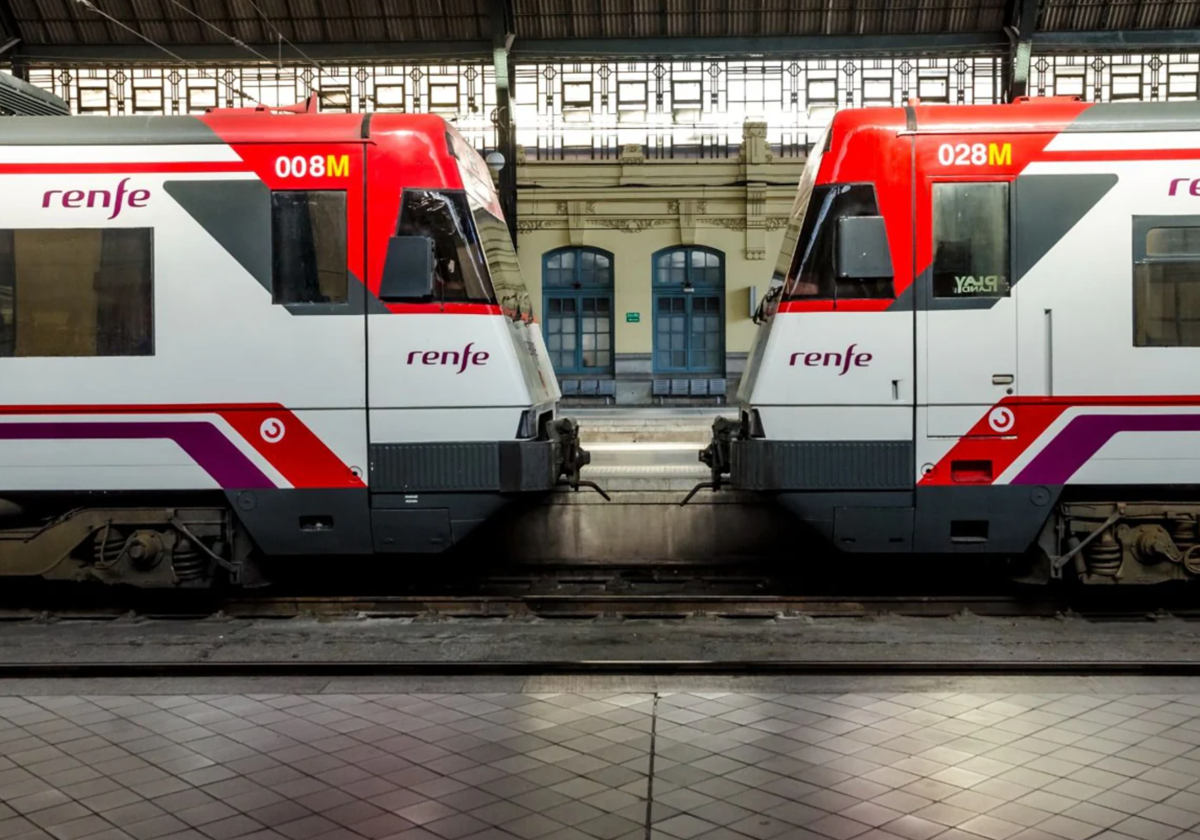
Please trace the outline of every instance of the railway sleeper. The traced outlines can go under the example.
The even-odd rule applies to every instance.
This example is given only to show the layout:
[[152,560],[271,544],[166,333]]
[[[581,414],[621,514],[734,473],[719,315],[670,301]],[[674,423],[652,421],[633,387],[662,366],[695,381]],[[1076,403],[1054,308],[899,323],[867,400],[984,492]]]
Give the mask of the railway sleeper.
[[76,508],[51,517],[30,516],[16,502],[0,500],[0,576],[39,577],[49,580],[84,581],[132,585],[144,588],[206,588],[223,579],[241,587],[263,584],[250,539],[238,525],[232,511],[218,507],[114,507]]

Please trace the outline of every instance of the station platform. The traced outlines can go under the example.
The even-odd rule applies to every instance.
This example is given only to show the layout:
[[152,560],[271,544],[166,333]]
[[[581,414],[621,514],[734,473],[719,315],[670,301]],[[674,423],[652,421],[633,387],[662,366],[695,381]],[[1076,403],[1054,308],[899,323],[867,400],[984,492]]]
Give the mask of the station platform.
[[1163,840],[1195,838],[1200,818],[1200,680],[1142,678],[927,678],[901,686],[873,678],[708,680],[671,686],[573,678],[461,678],[442,680],[345,679],[328,682],[265,679],[156,682],[110,681],[0,683],[0,777],[0,839],[28,840],[624,840]]

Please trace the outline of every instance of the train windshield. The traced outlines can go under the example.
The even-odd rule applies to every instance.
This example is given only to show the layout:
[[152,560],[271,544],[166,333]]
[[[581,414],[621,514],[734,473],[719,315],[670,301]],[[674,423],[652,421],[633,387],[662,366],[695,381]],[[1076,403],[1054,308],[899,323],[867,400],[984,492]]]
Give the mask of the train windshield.
[[775,265],[771,283],[772,288],[781,287],[785,282],[791,268],[801,229],[812,194],[817,172],[827,145],[830,141],[832,125],[825,128],[810,152],[798,186],[796,198],[793,204],[780,252]]
[[815,185],[816,178],[823,156],[830,150],[832,125],[827,127],[812,149],[801,177],[796,198],[773,274],[771,292],[788,300],[891,297],[891,280],[866,281],[860,280],[845,281],[837,279],[833,264],[836,226],[837,220],[844,217],[879,215],[874,186],[870,184]]
[[531,315],[530,307],[518,260],[506,221],[494,215],[485,207],[476,207],[473,211],[473,218],[486,260],[489,274],[496,300],[507,313],[515,315]]
[[884,298],[893,296],[891,278],[839,278],[835,269],[834,256],[837,222],[841,218],[879,215],[874,185],[870,184],[835,184],[813,187],[784,289],[785,299],[793,300],[864,298]]
[[462,191],[406,189],[403,194],[397,233],[406,236],[426,236],[432,239],[434,248],[434,281],[433,300],[440,302],[495,303],[495,296],[482,248],[466,195]]
[[477,236],[483,251],[495,299],[507,313],[516,316],[532,316],[532,309],[523,280],[513,242],[488,169],[478,152],[468,144],[456,130],[449,129],[446,136],[448,149],[457,162],[464,189],[470,208]]

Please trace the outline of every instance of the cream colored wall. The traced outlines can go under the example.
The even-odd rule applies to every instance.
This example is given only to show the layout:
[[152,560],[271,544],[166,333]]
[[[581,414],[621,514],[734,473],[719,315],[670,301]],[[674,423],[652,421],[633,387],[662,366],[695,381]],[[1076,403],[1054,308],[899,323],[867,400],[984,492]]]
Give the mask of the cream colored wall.
[[[615,349],[618,354],[649,354],[652,350],[651,291],[653,254],[664,248],[691,245],[711,247],[724,252],[726,272],[726,352],[736,354],[748,352],[754,331],[749,304],[749,287],[756,286],[760,295],[766,291],[804,160],[775,160],[767,153],[761,124],[747,124],[740,160],[646,161],[639,147],[625,147],[619,162],[537,162],[518,159],[518,245],[522,271],[539,314],[542,301],[542,255],[555,248],[579,245],[613,252],[615,288]],[[640,323],[626,323],[626,312],[639,312]]]

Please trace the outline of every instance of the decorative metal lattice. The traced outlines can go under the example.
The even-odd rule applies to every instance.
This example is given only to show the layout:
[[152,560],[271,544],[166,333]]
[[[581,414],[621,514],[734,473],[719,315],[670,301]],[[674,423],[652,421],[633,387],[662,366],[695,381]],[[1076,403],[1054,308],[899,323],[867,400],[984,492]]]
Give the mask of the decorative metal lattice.
[[449,65],[323,65],[321,69],[310,67],[235,66],[222,68],[61,66],[29,68],[29,81],[64,98],[76,114],[201,114],[206,108],[292,105],[318,93],[320,110],[328,112],[375,112],[438,113],[454,121],[461,134],[479,149],[492,149],[497,144],[493,122],[496,105],[494,68],[489,64],[457,64]]
[[[998,57],[966,57],[728,61],[539,63],[516,65],[513,109],[518,141],[532,160],[618,159],[624,146],[637,145],[648,158],[725,158],[738,155],[745,120],[766,122],[767,140],[777,157],[803,155],[836,109],[850,107],[899,105],[916,96],[923,101],[962,104],[999,102],[1003,94],[1003,61]],[[65,66],[29,68],[29,81],[65,99],[80,114],[187,114],[210,108],[293,104],[317,91],[322,111],[435,112],[454,120],[460,131],[482,152],[496,146],[494,68],[488,63],[445,65],[326,65],[322,68],[256,65],[209,68]],[[1200,95],[1200,54],[1033,56],[1029,91],[1034,95],[1074,95],[1092,101],[1197,99]]]
[[562,63],[517,65],[514,114],[520,141],[536,159],[616,158],[625,144],[642,145],[648,158],[735,156],[742,141],[742,123],[751,118],[768,123],[768,141],[778,156],[802,155],[835,110],[845,107],[899,104],[916,95],[926,101],[966,103],[999,101],[1002,88],[999,58],[846,59],[733,61]]
[[1152,101],[1195,100],[1200,97],[1200,53],[1181,54],[1094,56],[1035,56],[1032,62],[1030,78],[1030,93],[1039,96],[1080,96],[1089,101]]

